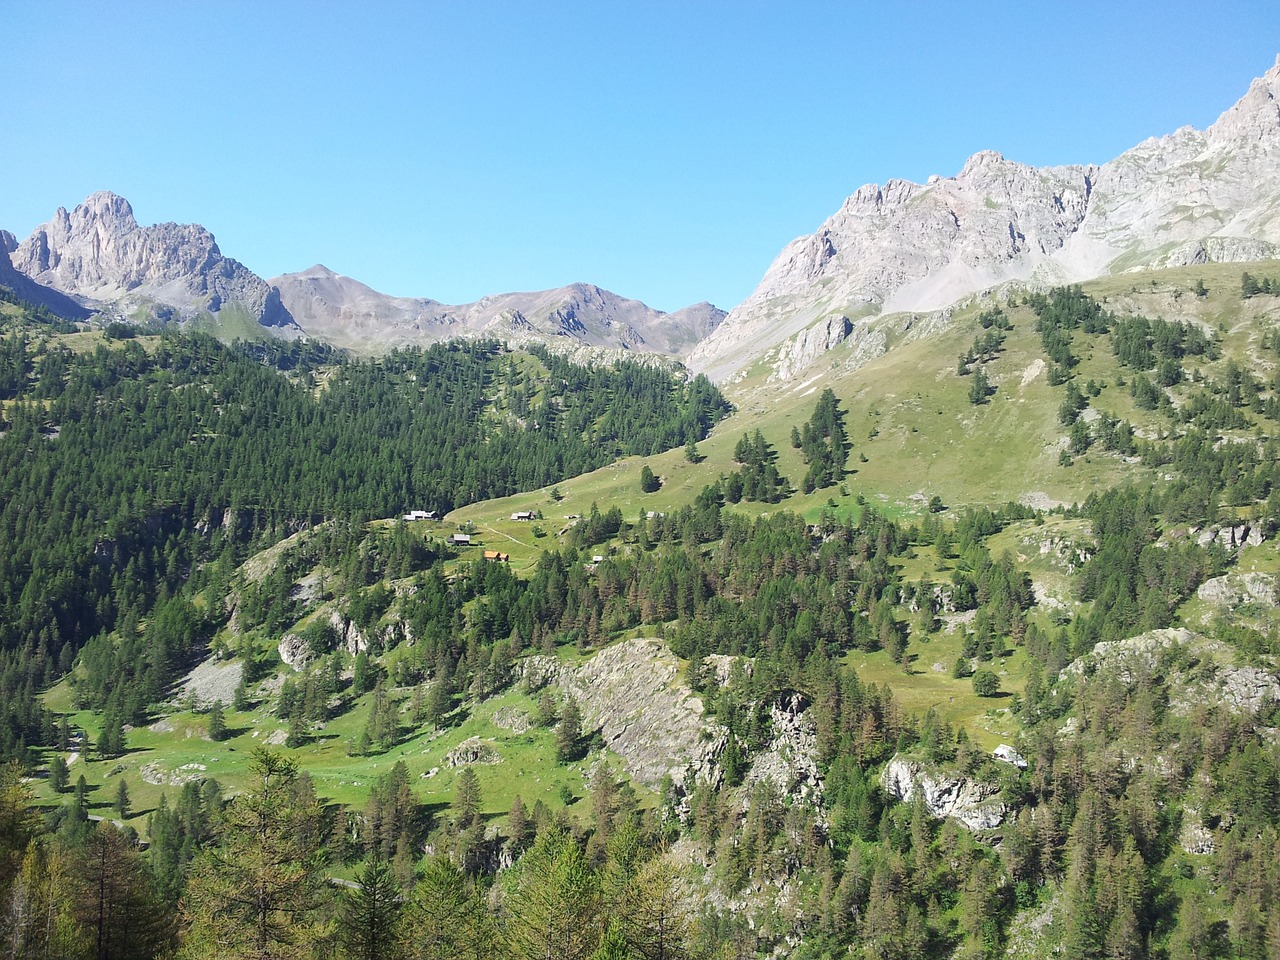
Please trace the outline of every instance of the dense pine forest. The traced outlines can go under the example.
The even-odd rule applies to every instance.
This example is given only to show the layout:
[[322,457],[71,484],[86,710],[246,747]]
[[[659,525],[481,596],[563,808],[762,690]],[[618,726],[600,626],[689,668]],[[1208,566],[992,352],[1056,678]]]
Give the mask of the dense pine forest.
[[[143,341],[119,323],[106,332],[117,339],[82,353],[40,338],[46,326],[12,332],[0,340],[0,396],[4,401],[4,432],[0,442],[0,655],[0,755],[21,759],[27,746],[50,743],[34,694],[66,672],[88,638],[137,621],[162,604],[144,651],[124,657],[136,671],[151,669],[150,696],[119,707],[134,718],[205,637],[176,595],[230,569],[253,544],[267,545],[290,532],[331,519],[357,522],[414,508],[444,510],[468,502],[549,484],[630,454],[654,452],[700,439],[728,407],[705,378],[682,383],[660,368],[631,361],[588,369],[541,350],[517,357],[493,343],[454,344],[395,354],[377,362],[341,362],[325,347],[308,343],[223,345],[208,336],[167,333]],[[166,610],[175,618],[174,630],[164,630]]]
[[[357,363],[308,343],[226,346],[206,337],[111,328],[111,340],[75,353],[47,319],[29,314],[0,343],[4,412],[0,576],[4,773],[0,788],[0,950],[13,957],[491,957],[495,958],[868,957],[1252,958],[1280,955],[1280,712],[1268,682],[1280,644],[1267,616],[1219,615],[1196,633],[1170,629],[1201,586],[1234,570],[1240,538],[1270,539],[1280,521],[1275,433],[1280,378],[1221,361],[1218,338],[1196,326],[1114,314],[1078,289],[1059,289],[985,312],[955,375],[984,379],[1017,324],[1033,324],[1044,350],[1064,438],[1061,467],[1099,455],[1158,472],[1161,480],[1092,491],[1077,504],[1039,511],[1019,502],[949,509],[936,498],[916,515],[895,517],[869,500],[806,518],[785,509],[794,493],[840,489],[859,445],[832,390],[809,402],[790,437],[742,433],[731,470],[714,476],[677,509],[626,515],[609,503],[575,519],[525,573],[381,519],[549,486],[625,455],[691,449],[729,409],[712,385],[634,363],[580,367],[544,351],[520,355],[495,344],[452,344]],[[255,744],[235,796],[211,775],[171,785],[136,835],[123,778],[112,797],[95,797],[63,753],[114,763],[208,649],[245,665],[234,701],[201,708],[209,741],[232,737],[223,713],[271,715],[288,728],[281,750]],[[702,705],[711,764],[645,789],[610,760],[580,704],[550,677],[612,646],[659,638]],[[499,694],[530,703],[528,741],[552,744],[556,768],[582,767],[585,790],[552,803],[520,795],[495,814],[470,764],[461,766],[447,802],[430,802],[397,747],[459,727]],[[905,704],[946,634],[961,641],[945,675],[1017,723],[1017,751],[994,756],[971,730]],[[385,760],[356,805],[323,797],[305,768],[306,749],[326,746],[328,728],[358,713],[362,724],[348,755]],[[1049,604],[1011,545],[1042,530],[1081,531],[1063,563],[1072,603]],[[60,681],[103,721],[96,731],[73,729],[40,698]],[[908,799],[898,786],[901,770],[976,801],[958,815],[938,817],[920,784]],[[776,445],[790,441],[808,468],[796,488],[776,468]],[[1106,351],[1124,372],[1108,382],[1081,377],[1082,357]],[[766,770],[801,753],[813,764],[793,791]],[[869,682],[854,665],[888,660],[895,684]],[[269,569],[249,577],[241,562],[276,543]],[[276,645],[286,633],[300,640],[292,666],[281,667]],[[31,774],[48,781],[56,801],[37,807]],[[1118,409],[1159,418],[1160,428],[1136,427]],[[1266,330],[1261,349],[1280,351],[1280,335]]]

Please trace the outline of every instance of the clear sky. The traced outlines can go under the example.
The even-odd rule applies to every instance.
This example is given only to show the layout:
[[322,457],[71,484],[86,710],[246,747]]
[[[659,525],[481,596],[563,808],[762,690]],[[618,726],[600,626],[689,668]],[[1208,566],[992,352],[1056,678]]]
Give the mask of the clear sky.
[[668,311],[706,298],[726,308],[747,297],[783,244],[818,227],[862,183],[953,174],[980,148],[1036,165],[1105,161],[1145,138],[1214,121],[1280,54],[1280,9],[1275,0],[1128,2],[721,2],[626,0],[491,2],[99,2],[0,0],[0,225],[22,238],[60,206],[72,207],[95,189],[110,189],[129,199],[140,222],[199,222],[214,232],[222,250],[266,278],[321,262],[383,291],[460,303],[488,294],[588,281]]

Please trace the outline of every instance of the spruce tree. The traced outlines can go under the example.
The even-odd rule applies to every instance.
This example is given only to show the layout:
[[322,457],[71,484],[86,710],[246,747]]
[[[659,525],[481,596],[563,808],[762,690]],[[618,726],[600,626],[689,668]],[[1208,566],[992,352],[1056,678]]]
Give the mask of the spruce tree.
[[227,730],[224,715],[222,700],[215,700],[209,714],[208,725],[208,735],[211,740],[218,742],[225,740],[227,736]]
[[122,777],[118,782],[117,788],[114,801],[114,809],[119,819],[123,821],[128,818],[130,811],[130,800],[126,782]]
[[69,778],[69,769],[65,760],[59,755],[54,757],[50,764],[50,787],[57,793],[61,793],[66,790]]
[[390,865],[384,861],[377,859],[365,863],[355,875],[355,885],[341,895],[338,918],[339,940],[346,956],[352,960],[399,960],[407,955],[401,929],[402,910],[399,886]]
[[557,760],[563,763],[580,758],[580,744],[582,735],[581,714],[576,702],[571,697],[565,704],[560,721],[556,729],[555,740],[555,748]]

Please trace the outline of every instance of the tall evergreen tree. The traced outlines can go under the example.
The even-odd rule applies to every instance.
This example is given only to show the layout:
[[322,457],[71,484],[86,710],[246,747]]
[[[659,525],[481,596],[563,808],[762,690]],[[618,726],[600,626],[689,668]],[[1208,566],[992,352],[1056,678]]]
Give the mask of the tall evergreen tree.
[[188,948],[194,956],[222,959],[271,960],[310,956],[316,940],[324,936],[316,912],[329,891],[323,875],[324,855],[314,828],[322,813],[318,800],[301,784],[296,765],[290,760],[262,748],[255,750],[251,763],[251,789],[233,800],[224,813],[221,840],[194,860],[182,909],[190,926]]
[[355,876],[355,886],[342,894],[339,906],[339,940],[345,956],[353,960],[402,960],[406,955],[400,924],[402,909],[400,889],[390,865],[378,858],[365,863]]

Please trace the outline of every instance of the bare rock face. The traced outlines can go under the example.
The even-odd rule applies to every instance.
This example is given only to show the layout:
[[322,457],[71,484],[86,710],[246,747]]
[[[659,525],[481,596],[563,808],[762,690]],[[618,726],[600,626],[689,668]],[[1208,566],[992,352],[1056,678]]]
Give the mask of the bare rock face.
[[606,647],[581,664],[567,665],[552,657],[529,657],[524,662],[526,683],[557,685],[580,705],[585,729],[600,728],[606,746],[622,758],[631,776],[652,789],[658,789],[667,775],[679,786],[689,777],[717,784],[720,776],[717,760],[724,747],[726,732],[717,722],[704,716],[702,701],[679,679],[679,662],[660,640],[648,638],[635,638]]
[[1200,811],[1192,807],[1184,807],[1179,836],[1179,844],[1186,853],[1197,855],[1208,855],[1214,853],[1216,846],[1216,842],[1213,832],[1204,824]]
[[815,807],[821,808],[824,795],[824,782],[817,763],[816,726],[800,696],[792,695],[781,703],[772,705],[770,713],[773,737],[768,747],[756,757],[744,780],[744,800],[749,797],[755,784],[764,781],[771,782],[780,796],[800,799]]
[[[1274,68],[1254,82],[1244,97],[1203,133],[1186,127],[1169,136],[1148,140],[1106,164],[1034,168],[986,151],[974,155],[954,178],[932,177],[926,185],[897,180],[860,187],[814,234],[796,239],[783,249],[750,297],[688,355],[690,367],[722,380],[830,314],[844,314],[858,322],[877,313],[937,310],[977,292],[1011,281],[1041,284],[1076,282],[1126,270],[1200,262],[1252,260],[1275,256],[1280,249],[1280,59]],[[791,376],[803,371],[791,363]]]
[[68,320],[80,320],[89,317],[90,311],[80,304],[56,290],[38,283],[15,269],[11,261],[11,255],[17,248],[17,242],[12,233],[0,229],[0,287],[7,287],[20,299],[29,303],[45,307],[56,315]]
[[453,767],[466,766],[474,764],[495,764],[502,761],[493,746],[477,737],[471,737],[461,743],[447,754],[445,761],[448,766]]
[[1216,543],[1229,550],[1237,551],[1246,546],[1260,545],[1264,540],[1261,526],[1246,523],[1234,526],[1209,526],[1199,531],[1196,537],[1198,544],[1207,547]]
[[802,332],[781,347],[771,380],[786,381],[807,368],[821,355],[846,340],[854,330],[853,322],[846,316],[840,315],[827,318]]
[[1280,585],[1274,576],[1262,573],[1251,573],[1230,574],[1208,580],[1197,589],[1197,596],[1202,600],[1220,606],[1235,608],[1251,604],[1270,605],[1276,602]]
[[952,818],[974,831],[991,830],[1001,825],[1008,812],[1008,806],[996,798],[998,788],[966,777],[946,775],[930,771],[921,763],[896,756],[886,765],[882,775],[882,785],[888,795],[905,802],[912,802],[919,790],[927,810],[935,819]]
[[277,652],[282,662],[295,669],[302,669],[312,658],[311,650],[305,639],[294,633],[285,633],[277,644]]
[[306,332],[342,346],[368,350],[427,343],[456,336],[494,337],[514,343],[537,342],[583,346],[679,356],[718,326],[726,314],[708,303],[699,304],[668,314],[589,284],[577,284],[546,291],[488,296],[471,304],[447,305],[430,299],[394,297],[381,293],[356,280],[317,265],[305,271],[273,278],[285,306]]
[[1128,639],[1097,644],[1090,653],[1067,665],[1062,672],[1063,676],[1087,677],[1104,670],[1126,685],[1134,685],[1143,677],[1162,677],[1168,688],[1170,710],[1182,716],[1201,705],[1219,705],[1239,715],[1253,717],[1280,701],[1280,673],[1276,668],[1237,664],[1235,651],[1228,645],[1182,628],[1151,631]]
[[235,260],[223,256],[210,232],[201,226],[167,223],[140,227],[127,200],[109,192],[97,192],[70,212],[62,208],[13,251],[13,266],[27,277],[71,296],[112,306],[126,314],[143,307],[163,316],[189,317],[205,311],[215,314],[229,306],[238,305],[265,327],[295,327],[276,290]]

